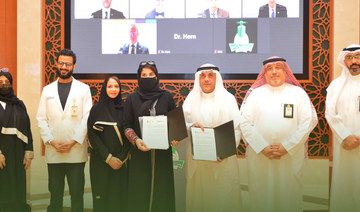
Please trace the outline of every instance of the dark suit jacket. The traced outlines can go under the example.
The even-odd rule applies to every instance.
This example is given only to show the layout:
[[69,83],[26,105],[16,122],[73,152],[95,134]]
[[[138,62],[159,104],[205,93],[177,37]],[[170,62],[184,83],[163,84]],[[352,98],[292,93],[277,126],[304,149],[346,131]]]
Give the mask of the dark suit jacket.
[[[225,10],[218,8],[217,13],[217,17],[220,18],[229,18],[229,12]],[[203,18],[210,18],[210,14],[209,9],[204,10],[200,15]]]
[[[125,17],[122,12],[118,11],[114,9],[110,8],[110,19],[125,19]],[[92,17],[95,18],[102,18],[102,9],[97,11],[93,13],[92,12]]]
[[[147,47],[142,45],[139,42],[137,43],[136,54],[149,54],[149,51]],[[131,44],[127,43],[129,44],[126,44],[120,48],[119,53],[120,54],[127,54],[129,53],[129,49]]]
[[[276,4],[276,18],[281,17],[287,17],[287,8],[285,6],[278,4]],[[259,13],[258,17],[259,17],[269,18],[269,4],[268,4],[261,6],[259,9]]]

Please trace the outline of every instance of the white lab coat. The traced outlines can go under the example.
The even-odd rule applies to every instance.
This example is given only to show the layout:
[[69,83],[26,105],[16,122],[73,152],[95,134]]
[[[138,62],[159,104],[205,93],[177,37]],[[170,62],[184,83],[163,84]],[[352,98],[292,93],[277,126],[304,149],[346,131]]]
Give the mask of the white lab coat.
[[[92,101],[89,86],[73,78],[73,80],[64,110],[63,111],[58,92],[58,80],[44,87],[41,96],[37,114],[38,125],[40,129],[41,137],[45,145],[45,156],[47,163],[79,163],[87,161],[87,144],[86,140],[87,128],[87,121],[92,104]],[[77,142],[68,153],[60,153],[48,142],[52,140],[61,141],[69,141],[74,140]]]

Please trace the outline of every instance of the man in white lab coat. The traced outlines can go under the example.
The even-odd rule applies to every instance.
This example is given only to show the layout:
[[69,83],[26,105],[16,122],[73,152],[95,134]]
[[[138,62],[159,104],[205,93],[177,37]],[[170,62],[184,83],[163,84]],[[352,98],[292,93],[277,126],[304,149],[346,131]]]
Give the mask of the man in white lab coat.
[[72,73],[76,66],[76,56],[70,49],[63,49],[57,55],[56,62],[58,79],[54,82],[44,87],[41,96],[37,116],[41,137],[45,145],[45,157],[48,164],[49,190],[51,195],[50,204],[47,211],[62,211],[64,187],[64,180],[66,176],[68,182],[71,198],[71,211],[83,211],[84,175],[84,167],[87,160],[87,144],[86,140],[87,128],[87,120],[92,104],[91,95],[89,86],[73,78]]

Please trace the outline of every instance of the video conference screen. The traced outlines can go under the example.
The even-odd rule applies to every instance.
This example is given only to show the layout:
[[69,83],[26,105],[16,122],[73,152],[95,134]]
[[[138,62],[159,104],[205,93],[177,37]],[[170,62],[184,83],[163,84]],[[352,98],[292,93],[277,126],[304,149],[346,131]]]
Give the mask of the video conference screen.
[[304,0],[142,0],[71,0],[70,9],[70,45],[78,56],[76,73],[85,74],[110,74],[136,74],[139,62],[144,61],[155,61],[160,74],[173,75],[193,75],[198,67],[205,63],[210,63],[219,67],[222,74],[231,76],[249,74],[258,74],[262,67],[262,61],[271,56],[280,56],[286,58],[293,72],[302,75],[306,66],[306,56],[304,46],[307,34],[304,25],[306,18]]

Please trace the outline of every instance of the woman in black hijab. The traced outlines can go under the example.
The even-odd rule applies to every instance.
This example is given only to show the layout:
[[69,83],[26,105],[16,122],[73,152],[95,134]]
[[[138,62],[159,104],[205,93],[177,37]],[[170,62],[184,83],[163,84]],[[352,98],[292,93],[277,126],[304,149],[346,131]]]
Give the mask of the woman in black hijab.
[[138,117],[145,116],[163,115],[175,108],[175,104],[171,94],[169,92],[159,88],[159,80],[157,68],[153,61],[140,63],[137,73],[137,77],[139,86],[133,93],[128,96],[125,105],[124,126],[124,130],[127,137],[132,144],[131,153],[131,158],[129,162],[129,183],[128,185],[129,211],[137,211],[146,212],[150,211],[157,212],[171,212],[175,211],[175,202],[174,185],[173,166],[172,153],[171,148],[164,150],[147,149],[145,144],[141,139],[141,135]]
[[88,136],[90,144],[90,174],[93,198],[93,208],[94,212],[99,211],[103,212],[116,211],[127,211],[127,163],[129,150],[131,145],[127,140],[122,131],[123,109],[123,104],[121,94],[121,85],[119,79],[115,76],[111,76],[106,79],[103,84],[100,95],[99,102],[92,107],[88,120]]
[[26,202],[26,169],[30,166],[33,155],[33,143],[30,125],[30,121],[24,103],[17,98],[12,87],[13,80],[11,75],[5,68],[0,71],[0,155],[0,211],[14,211],[18,212],[31,211],[30,207]]

